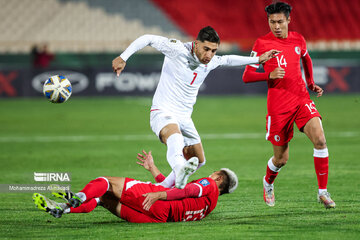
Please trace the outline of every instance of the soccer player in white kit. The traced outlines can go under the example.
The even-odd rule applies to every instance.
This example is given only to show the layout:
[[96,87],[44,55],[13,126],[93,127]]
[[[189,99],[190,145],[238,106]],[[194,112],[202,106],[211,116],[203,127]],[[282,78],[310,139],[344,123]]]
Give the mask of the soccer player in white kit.
[[216,32],[212,27],[208,26],[200,30],[197,39],[192,42],[183,43],[178,40],[152,35],[144,35],[133,41],[125,51],[119,56],[113,60],[112,65],[114,72],[119,76],[126,64],[127,59],[133,54],[146,46],[150,46],[156,49],[165,55],[164,61],[160,78],[153,100],[150,113],[150,124],[153,131],[159,138],[161,142],[167,145],[167,160],[173,170],[168,177],[160,184],[166,187],[171,187],[184,188],[190,175],[205,164],[206,160],[200,137],[191,118],[192,111],[201,85],[210,71],[220,66],[239,66],[249,64],[261,64],[272,58],[279,51],[271,50],[258,57],[246,57],[234,55],[219,56],[215,55],[220,43],[220,38]]

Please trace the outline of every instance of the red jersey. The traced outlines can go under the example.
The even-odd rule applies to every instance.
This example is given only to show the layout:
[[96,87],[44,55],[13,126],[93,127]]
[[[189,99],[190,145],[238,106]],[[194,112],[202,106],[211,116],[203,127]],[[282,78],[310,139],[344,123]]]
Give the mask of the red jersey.
[[209,178],[202,178],[191,182],[186,185],[195,184],[200,190],[199,194],[197,198],[185,198],[181,200],[170,201],[171,211],[171,217],[173,221],[193,221],[200,220],[206,216],[216,207],[219,194],[218,188],[214,180],[208,177]]
[[[259,56],[265,52],[274,49],[281,51],[276,57],[263,64],[264,69],[268,76],[275,68],[280,67],[285,70],[285,76],[281,79],[268,80],[268,97],[267,102],[268,114],[271,115],[288,112],[293,109],[304,101],[310,99],[310,97],[306,87],[305,81],[303,80],[300,66],[300,59],[305,57],[307,55],[306,42],[302,35],[296,32],[289,32],[288,37],[284,39],[275,37],[272,32],[271,32],[266,35],[257,39],[254,45],[252,55]],[[246,67],[249,68],[254,67],[258,69],[259,65],[251,65]],[[311,75],[311,81],[307,84],[313,82]]]
[[[216,206],[219,194],[219,191],[215,181],[210,178],[202,178],[191,182],[186,185],[184,189],[172,189],[157,185],[150,182],[144,182],[125,177],[125,182],[120,201],[122,204],[129,208],[121,208],[121,218],[131,222],[164,222],[193,221],[200,220],[209,214]],[[143,194],[150,192],[157,192],[160,191],[166,191],[168,195],[168,199],[180,199],[178,200],[158,200],[152,205],[149,211],[144,210],[143,205],[145,198]],[[130,210],[132,209],[136,212]]]

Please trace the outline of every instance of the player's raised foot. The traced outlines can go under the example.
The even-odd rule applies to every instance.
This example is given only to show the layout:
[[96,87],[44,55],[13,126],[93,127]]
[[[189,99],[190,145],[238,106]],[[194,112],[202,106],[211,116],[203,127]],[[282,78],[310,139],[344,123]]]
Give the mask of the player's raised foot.
[[34,203],[37,208],[43,211],[48,212],[53,216],[57,218],[59,218],[61,217],[63,213],[63,209],[60,205],[60,204],[54,201],[47,198],[41,194],[39,193],[34,193],[32,198],[33,198]]
[[331,199],[330,194],[329,192],[325,191],[326,192],[321,192],[323,193],[318,194],[317,198],[319,203],[323,203],[326,209],[328,209],[335,208],[336,206],[335,202]]
[[174,171],[175,171],[176,178],[175,185],[176,188],[183,189],[187,183],[188,178],[196,171],[199,163],[199,161],[197,157],[193,157],[186,161],[186,163],[184,165],[175,167]]
[[263,181],[263,185],[264,193],[263,197],[265,202],[268,206],[273,207],[275,204],[274,186],[275,185],[267,183],[264,175]]

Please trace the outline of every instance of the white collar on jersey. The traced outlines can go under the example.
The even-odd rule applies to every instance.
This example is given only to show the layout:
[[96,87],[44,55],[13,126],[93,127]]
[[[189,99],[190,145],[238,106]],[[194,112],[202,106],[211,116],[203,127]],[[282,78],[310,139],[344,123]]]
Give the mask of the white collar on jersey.
[[[191,47],[191,54],[193,58],[189,59],[189,66],[191,70],[195,70],[200,64],[202,64],[199,60],[194,51],[194,47],[195,43],[193,40]],[[204,66],[207,67],[207,65]]]

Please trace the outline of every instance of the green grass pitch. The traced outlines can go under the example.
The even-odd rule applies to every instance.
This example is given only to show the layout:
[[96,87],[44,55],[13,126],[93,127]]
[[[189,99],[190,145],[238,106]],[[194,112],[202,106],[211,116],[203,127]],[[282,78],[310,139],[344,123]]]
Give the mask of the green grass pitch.
[[[327,210],[316,201],[317,184],[313,163],[313,147],[309,140],[295,128],[295,137],[290,143],[290,158],[288,164],[282,169],[275,183],[276,206],[272,208],[266,206],[262,198],[262,178],[265,173],[266,164],[272,153],[271,144],[265,140],[266,96],[250,97],[239,96],[223,97],[210,97],[200,96],[194,110],[193,119],[202,139],[208,163],[194,174],[191,179],[203,177],[222,167],[229,167],[237,173],[240,181],[238,189],[232,194],[221,196],[215,209],[208,217],[198,222],[155,224],[134,224],[123,221],[100,207],[88,214],[70,214],[58,219],[36,209],[33,204],[30,193],[0,193],[0,238],[11,238],[74,239],[78,238],[111,239],[300,239],[355,239],[360,237],[360,95],[332,95],[314,99],[322,117],[330,155],[330,172],[328,189],[337,205],[336,209]],[[78,98],[74,96],[66,103],[57,105],[49,103],[44,98],[26,99],[0,99],[0,184],[34,184],[33,172],[70,172],[72,190],[78,191],[89,181],[99,176],[126,176],[142,180],[152,180],[149,173],[136,164],[136,153],[143,149],[152,150],[155,161],[165,175],[170,169],[166,160],[166,147],[158,141],[149,126],[149,109],[152,98]]]

